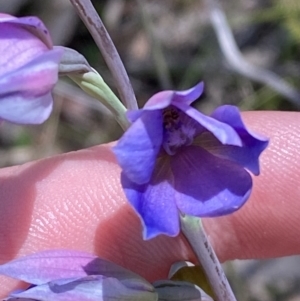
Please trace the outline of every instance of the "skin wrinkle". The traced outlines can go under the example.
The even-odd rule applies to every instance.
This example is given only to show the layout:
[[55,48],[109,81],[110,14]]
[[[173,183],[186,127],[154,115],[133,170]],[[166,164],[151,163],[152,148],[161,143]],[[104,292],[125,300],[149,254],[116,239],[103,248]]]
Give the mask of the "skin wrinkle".
[[[194,257],[183,237],[171,238],[163,236],[144,242],[142,238],[140,221],[126,201],[119,182],[120,170],[111,151],[111,145],[96,147],[14,167],[0,169],[0,264],[16,257],[35,252],[42,249],[65,248],[76,249],[91,252],[129,268],[150,280],[158,279],[166,276],[170,266],[174,261],[185,260],[195,261]],[[299,229],[300,225],[299,215],[300,205],[299,199],[300,155],[300,122],[299,113],[261,112],[243,113],[244,122],[254,131],[263,134],[271,138],[270,146],[261,157],[261,176],[253,177],[254,187],[252,196],[242,209],[229,216],[203,220],[204,225],[221,261],[236,258],[266,258],[300,253]],[[36,217],[50,219],[48,211],[55,215],[57,224],[44,227],[43,233],[39,232]],[[4,277],[0,277],[0,298],[16,287],[16,283]]]

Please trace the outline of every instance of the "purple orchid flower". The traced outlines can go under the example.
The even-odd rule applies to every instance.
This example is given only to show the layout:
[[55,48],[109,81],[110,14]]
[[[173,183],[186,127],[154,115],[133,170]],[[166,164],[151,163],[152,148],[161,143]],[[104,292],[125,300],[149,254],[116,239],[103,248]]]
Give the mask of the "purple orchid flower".
[[177,300],[186,301],[210,301],[212,300],[204,291],[194,284],[182,281],[161,280],[156,282],[152,285],[147,281],[138,275],[124,268],[113,263],[90,254],[82,252],[67,250],[54,250],[50,251],[45,251],[17,259],[0,266],[0,274],[24,281],[31,285],[25,290],[19,290],[12,293],[4,300],[9,301],[84,301],[124,301],[128,300],[135,301],[158,301],[162,300],[167,301],[173,301]]
[[124,268],[113,263],[90,254],[82,252],[67,250],[54,250],[50,251],[45,251],[14,260],[0,266],[0,274],[21,280],[31,284],[29,288],[25,290],[20,290],[12,293],[6,300],[64,301],[68,300],[77,301],[86,301],[135,300],[137,301],[142,300],[157,301],[157,296],[154,287],[140,276]]
[[259,175],[259,156],[269,143],[267,139],[251,132],[245,127],[237,107],[229,105],[220,106],[210,116],[206,116],[190,106],[203,92],[204,83],[200,83],[187,91],[164,91],[156,94],[148,100],[143,109],[128,112],[128,117],[132,123],[114,148],[114,152],[122,169],[121,182],[127,198],[141,219],[144,227],[144,238],[149,239],[161,234],[176,236],[179,232],[179,213],[201,217],[214,217],[231,213],[240,208],[249,197],[252,187],[252,180],[248,170],[255,175]]
[[47,119],[51,113],[53,100],[52,101],[51,91],[58,79],[58,71],[60,59],[63,53],[63,49],[54,49],[52,43],[49,33],[43,23],[37,17],[24,17],[18,18],[4,14],[0,14],[0,119],[16,123],[25,124],[37,124],[41,123]]

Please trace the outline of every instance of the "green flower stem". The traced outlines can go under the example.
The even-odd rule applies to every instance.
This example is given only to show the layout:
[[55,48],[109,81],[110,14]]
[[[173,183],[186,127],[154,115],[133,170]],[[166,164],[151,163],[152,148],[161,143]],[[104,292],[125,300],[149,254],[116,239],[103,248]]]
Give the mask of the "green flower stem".
[[103,56],[116,82],[116,85],[121,99],[128,109],[137,109],[138,107],[134,92],[132,87],[128,76],[124,66],[116,49],[102,21],[90,0],[70,0],[70,1],[76,10],[81,19],[85,24],[97,45]]
[[183,233],[189,242],[193,249],[196,255],[204,270],[218,301],[236,301],[236,299],[229,284],[225,274],[219,261],[212,247],[209,242],[205,233],[200,219],[198,218],[185,215],[186,216],[181,216],[181,229]]
[[122,103],[109,87],[98,73],[93,71],[80,74],[76,74],[68,75],[72,80],[80,86],[82,90],[89,94],[91,96],[97,99],[110,110],[113,114],[117,121],[124,131],[129,127],[129,122],[126,117],[125,112],[126,114],[126,109]]

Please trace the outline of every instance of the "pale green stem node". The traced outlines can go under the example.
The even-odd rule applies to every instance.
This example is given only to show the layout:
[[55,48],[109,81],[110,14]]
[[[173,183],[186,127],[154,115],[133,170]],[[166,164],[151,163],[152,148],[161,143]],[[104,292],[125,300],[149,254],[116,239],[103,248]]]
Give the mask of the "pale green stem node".
[[118,122],[124,131],[128,128],[130,124],[126,117],[126,111],[127,111],[125,107],[99,74],[93,69],[93,71],[88,72],[80,74],[70,74],[68,75],[75,83],[79,85],[81,89],[91,96],[97,99],[111,111]]

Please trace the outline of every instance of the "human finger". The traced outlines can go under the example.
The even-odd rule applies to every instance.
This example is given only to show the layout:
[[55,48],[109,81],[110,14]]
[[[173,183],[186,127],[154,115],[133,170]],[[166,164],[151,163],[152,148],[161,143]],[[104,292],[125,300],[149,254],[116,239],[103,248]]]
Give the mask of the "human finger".
[[300,221],[299,217],[300,205],[300,114],[295,112],[248,112],[243,114],[243,118],[250,128],[259,133],[265,134],[271,140],[268,148],[261,156],[261,175],[253,178],[254,186],[251,197],[241,209],[231,215],[212,219],[205,219],[204,224],[217,253],[222,261],[232,259],[265,258],[284,256],[300,253],[300,244],[299,235]]
[[[147,242],[142,240],[140,222],[126,201],[119,182],[120,170],[111,151],[110,146],[100,146],[94,148],[62,155],[17,167],[8,168],[0,171],[0,203],[2,209],[0,213],[0,232],[2,236],[0,240],[1,261],[5,262],[15,257],[45,249],[62,248],[77,249],[95,253],[131,269],[150,280],[165,277],[170,265],[177,260],[194,260],[193,254],[182,236],[175,239],[162,236]],[[297,169],[291,158],[296,161],[300,156],[297,146],[300,140],[296,130],[298,113],[256,112],[244,114],[244,118],[249,127],[270,137],[271,141],[270,147],[262,157],[262,174],[254,179],[254,192],[247,204],[238,212],[226,217],[205,220],[204,224],[219,256],[223,260],[237,258],[255,258],[286,255],[299,252],[300,246],[295,240],[298,219],[295,213],[299,209],[293,198],[299,194],[297,183]],[[0,279],[0,292],[10,290],[16,283]],[[280,241],[280,248],[273,248]],[[279,241],[284,233],[284,240]]]

